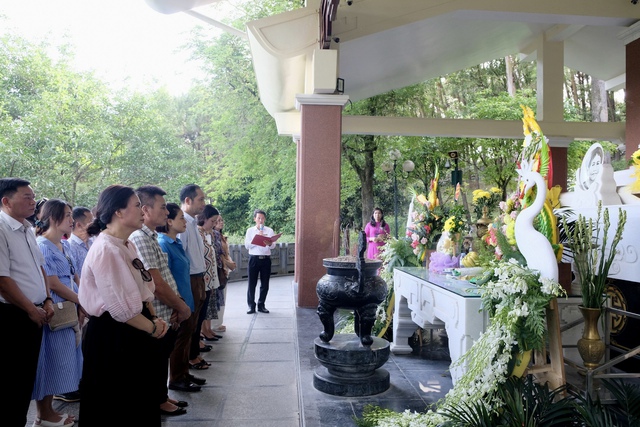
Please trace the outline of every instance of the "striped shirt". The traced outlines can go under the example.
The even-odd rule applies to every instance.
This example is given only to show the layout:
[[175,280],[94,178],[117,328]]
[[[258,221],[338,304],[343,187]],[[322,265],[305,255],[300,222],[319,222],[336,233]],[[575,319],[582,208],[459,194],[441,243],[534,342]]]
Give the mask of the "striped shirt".
[[[160,275],[174,292],[179,295],[176,282],[169,267],[167,254],[163,252],[157,240],[158,234],[143,224],[142,228],[133,232],[129,238],[135,244],[138,255],[147,270],[155,269],[159,270]],[[163,303],[155,297],[152,303],[157,316],[169,322],[173,309]]]
[[91,245],[93,241],[93,237],[89,239],[88,244],[86,244],[81,238],[76,235],[72,233],[68,240],[69,246],[69,252],[71,256],[75,262],[77,267],[76,270],[78,277],[81,277],[81,272],[86,256]]

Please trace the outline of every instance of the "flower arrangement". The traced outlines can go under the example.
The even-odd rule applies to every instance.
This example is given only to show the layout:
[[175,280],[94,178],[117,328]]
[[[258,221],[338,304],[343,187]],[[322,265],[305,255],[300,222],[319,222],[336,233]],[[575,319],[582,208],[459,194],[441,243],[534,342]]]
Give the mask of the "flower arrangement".
[[460,233],[465,230],[465,221],[460,217],[455,216],[457,215],[453,215],[448,217],[444,225],[444,230],[451,234],[455,234]]
[[[571,250],[579,277],[582,296],[582,305],[586,308],[601,308],[605,301],[606,284],[608,273],[616,253],[616,248],[621,239],[627,217],[627,212],[619,207],[618,224],[611,245],[607,248],[609,230],[611,225],[608,208],[602,209],[602,202],[598,201],[597,218],[595,222],[591,219],[587,219],[579,214],[572,227],[568,225],[566,216],[562,217],[563,228],[567,234],[568,245]],[[601,220],[604,226],[603,230],[601,226]]]
[[540,277],[539,273],[524,267],[514,259],[506,261],[495,261],[484,280],[479,286],[483,305],[490,315],[491,320],[487,329],[464,355],[456,361],[455,366],[465,366],[466,370],[446,396],[435,405],[435,409],[422,414],[406,411],[400,414],[390,414],[386,417],[378,420],[378,426],[424,426],[435,427],[444,424],[447,419],[443,414],[463,406],[483,405],[488,413],[499,410],[504,404],[500,396],[500,389],[506,383],[509,376],[515,349],[522,351],[544,348],[545,342],[546,320],[546,309],[553,298],[565,295],[561,285],[555,281]]
[[506,201],[500,201],[498,205],[500,210],[500,213],[493,223],[489,225],[487,233],[482,238],[484,243],[493,248],[497,260],[501,259],[505,253],[509,254],[508,258],[519,258],[513,254],[518,251],[515,236],[515,221],[522,208],[521,200],[517,192],[509,197]]
[[409,221],[410,225],[408,226],[406,235],[411,239],[411,245],[413,252],[418,258],[420,262],[424,261],[428,249],[433,248],[442,231],[443,223],[443,214],[442,209],[439,205],[434,207],[423,194],[415,196],[413,208],[410,214]]
[[485,214],[485,209],[487,215],[490,215],[501,200],[502,194],[502,190],[496,187],[493,187],[488,190],[479,189],[472,191],[474,211],[478,219],[482,218]]

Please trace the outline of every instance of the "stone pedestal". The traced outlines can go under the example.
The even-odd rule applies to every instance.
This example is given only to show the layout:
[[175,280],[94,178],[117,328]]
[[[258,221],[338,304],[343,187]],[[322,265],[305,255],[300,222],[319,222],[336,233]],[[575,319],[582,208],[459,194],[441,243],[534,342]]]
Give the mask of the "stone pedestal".
[[383,339],[374,336],[372,346],[363,346],[358,337],[352,334],[336,334],[328,344],[319,338],[315,338],[315,356],[323,366],[318,368],[315,373],[313,383],[316,389],[325,393],[333,395],[350,397],[355,396],[367,396],[382,393],[390,387],[390,373],[384,369],[378,369],[386,363],[390,354],[389,342]]

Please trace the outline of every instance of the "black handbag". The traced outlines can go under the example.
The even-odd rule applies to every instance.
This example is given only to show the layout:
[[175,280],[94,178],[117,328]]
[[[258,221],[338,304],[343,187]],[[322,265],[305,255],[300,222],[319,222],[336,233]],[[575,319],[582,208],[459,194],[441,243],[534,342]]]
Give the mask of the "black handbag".
[[223,289],[226,287],[228,280],[225,269],[223,268],[217,267],[217,272],[220,284],[219,289]]

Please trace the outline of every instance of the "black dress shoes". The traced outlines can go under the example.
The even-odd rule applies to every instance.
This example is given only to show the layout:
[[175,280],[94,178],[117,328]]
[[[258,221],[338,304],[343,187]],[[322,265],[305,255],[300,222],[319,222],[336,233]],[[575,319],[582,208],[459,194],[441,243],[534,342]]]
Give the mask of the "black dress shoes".
[[270,311],[263,305],[259,306],[258,307],[258,311],[261,313],[270,313]]
[[201,386],[205,384],[206,383],[206,379],[192,375],[193,374],[187,374],[187,380],[196,385]]
[[212,350],[212,346],[210,345],[205,345],[204,347],[200,347],[199,351],[202,352],[208,352]]
[[170,382],[168,387],[170,390],[190,392],[196,392],[201,391],[201,387],[192,383],[187,379],[182,380],[174,382]]
[[168,416],[175,416],[182,415],[187,413],[187,410],[182,407],[178,407],[176,410],[172,411],[167,411],[161,408],[160,411],[161,415]]
[[250,308],[247,312],[247,314],[255,314],[256,312],[255,307]]

